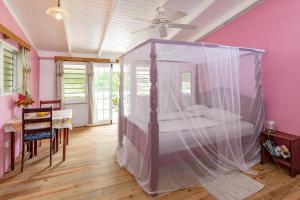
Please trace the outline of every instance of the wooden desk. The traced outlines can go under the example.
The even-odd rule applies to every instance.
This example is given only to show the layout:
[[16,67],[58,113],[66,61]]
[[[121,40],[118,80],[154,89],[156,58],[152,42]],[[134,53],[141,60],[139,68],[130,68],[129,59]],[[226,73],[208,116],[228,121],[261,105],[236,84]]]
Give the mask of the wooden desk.
[[[290,134],[277,131],[274,133],[269,133],[265,131],[261,133],[261,163],[263,164],[271,160],[273,160],[279,164],[281,165],[289,168],[291,177],[295,177],[297,173],[300,173],[300,148],[299,150],[300,144],[300,136],[298,136]],[[289,150],[291,154],[291,158],[287,159],[271,156],[267,149],[263,146],[263,143],[268,139],[270,139],[274,141],[276,145],[282,145],[282,144],[286,145]]]
[[[72,129],[72,110],[56,110],[58,111],[53,111],[52,121],[52,125],[53,129],[62,129],[63,131],[63,161],[67,160],[66,159],[66,146],[68,142],[68,135],[69,129]],[[11,145],[11,170],[14,170],[15,166],[15,135],[16,133],[20,133],[22,129],[22,120],[18,119],[14,119],[10,120],[4,124],[4,133],[9,134],[10,134],[11,142],[10,147]]]

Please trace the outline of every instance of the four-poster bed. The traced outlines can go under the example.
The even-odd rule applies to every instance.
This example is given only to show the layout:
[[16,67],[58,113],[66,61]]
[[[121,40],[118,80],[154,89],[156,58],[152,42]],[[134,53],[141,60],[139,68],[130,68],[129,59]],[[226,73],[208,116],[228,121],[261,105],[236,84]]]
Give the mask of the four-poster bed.
[[[260,68],[260,62],[263,51],[254,49],[232,47],[209,44],[150,39],[123,55],[120,59],[120,90],[119,113],[119,145],[117,155],[119,164],[126,167],[136,178],[143,189],[150,194],[155,194],[172,191],[182,188],[196,186],[230,170],[238,170],[249,173],[252,165],[257,162],[259,154],[259,133],[262,127],[264,116],[261,87]],[[183,92],[181,74],[187,71],[191,73],[190,90]]]

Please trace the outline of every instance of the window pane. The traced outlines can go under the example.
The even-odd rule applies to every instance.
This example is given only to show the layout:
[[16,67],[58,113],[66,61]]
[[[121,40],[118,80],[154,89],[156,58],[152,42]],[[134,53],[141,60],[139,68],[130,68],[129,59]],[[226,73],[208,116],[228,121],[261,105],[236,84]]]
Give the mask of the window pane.
[[181,73],[181,90],[182,94],[186,95],[190,95],[191,93],[192,77],[192,73],[190,72],[185,72]]
[[148,95],[150,95],[150,89],[151,85],[150,80],[150,66],[142,65],[140,65],[136,67],[136,73],[137,91],[137,95],[143,96]]
[[64,95],[65,99],[86,99],[86,72],[85,65],[80,65],[64,64]]
[[11,92],[16,90],[17,88],[17,52],[6,49],[3,49],[3,80],[4,92]]

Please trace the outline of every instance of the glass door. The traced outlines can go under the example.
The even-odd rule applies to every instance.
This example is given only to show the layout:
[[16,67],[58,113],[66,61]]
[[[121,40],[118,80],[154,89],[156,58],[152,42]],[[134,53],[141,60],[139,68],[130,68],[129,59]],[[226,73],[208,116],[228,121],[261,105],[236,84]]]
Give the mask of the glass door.
[[94,63],[94,108],[93,123],[94,125],[98,125],[111,124],[112,122],[112,65],[109,63]]

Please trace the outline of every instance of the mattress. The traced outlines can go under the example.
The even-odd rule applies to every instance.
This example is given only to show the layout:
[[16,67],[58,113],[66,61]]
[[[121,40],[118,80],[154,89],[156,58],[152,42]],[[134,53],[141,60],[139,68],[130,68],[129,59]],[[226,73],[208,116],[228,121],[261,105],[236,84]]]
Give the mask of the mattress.
[[[250,123],[241,120],[237,121],[222,122],[218,122],[207,118],[201,117],[192,118],[181,120],[176,120],[160,121],[159,124],[160,129],[159,136],[159,154],[161,155],[169,153],[192,148],[221,142],[222,141],[236,140],[236,138],[241,138],[246,136],[250,136],[254,134],[254,126]],[[130,121],[134,122],[138,126],[147,133],[147,125],[148,123],[143,120],[135,119],[130,118]]]
[[189,148],[193,148],[202,145],[202,146],[215,143],[217,142],[233,140],[238,137],[250,136],[254,134],[254,128],[252,124],[244,121],[232,122],[220,123],[217,125],[210,127],[194,129],[172,132],[159,132],[159,153],[160,155],[178,151],[183,150]]

